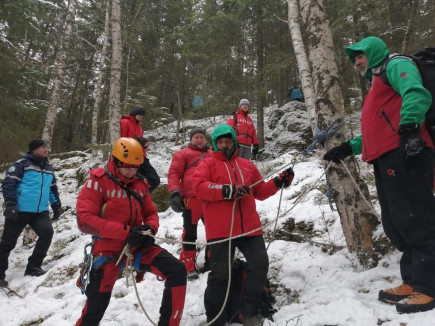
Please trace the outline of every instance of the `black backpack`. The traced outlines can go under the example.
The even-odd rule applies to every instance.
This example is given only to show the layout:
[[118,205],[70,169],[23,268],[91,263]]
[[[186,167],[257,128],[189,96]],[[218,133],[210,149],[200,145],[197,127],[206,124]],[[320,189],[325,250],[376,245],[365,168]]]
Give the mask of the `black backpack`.
[[396,58],[404,58],[413,61],[417,66],[423,81],[423,86],[431,93],[432,97],[432,103],[429,109],[426,114],[425,120],[427,128],[429,132],[434,143],[435,143],[435,48],[425,48],[410,56],[402,55],[398,54],[394,54],[387,59],[382,65],[380,69],[378,74],[377,74],[386,85],[391,86],[386,73],[386,68],[388,63],[392,60]]
[[[243,261],[239,259],[235,259],[232,264],[232,268],[231,281],[230,291],[227,304],[227,323],[242,323],[241,318],[241,314],[239,313],[241,300],[243,296],[243,290],[247,274],[247,262]],[[268,280],[262,294],[262,299],[259,313],[264,317],[272,321],[273,321],[272,316],[276,311],[272,306],[272,300],[270,288]]]

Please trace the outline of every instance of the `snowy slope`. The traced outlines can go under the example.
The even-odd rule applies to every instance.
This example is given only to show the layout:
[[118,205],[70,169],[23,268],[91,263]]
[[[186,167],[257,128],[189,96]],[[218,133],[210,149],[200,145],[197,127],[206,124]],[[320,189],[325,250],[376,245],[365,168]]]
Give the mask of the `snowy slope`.
[[[264,325],[290,326],[351,325],[413,325],[424,326],[435,325],[435,311],[406,315],[397,314],[395,308],[377,301],[377,293],[381,289],[399,284],[399,253],[395,252],[383,258],[375,269],[365,270],[357,263],[355,257],[346,249],[338,215],[331,210],[322,190],[325,183],[321,163],[317,156],[306,158],[299,155],[299,151],[280,152],[280,145],[292,142],[302,144],[297,132],[293,132],[280,123],[272,129],[266,126],[265,135],[272,135],[266,143],[266,154],[276,157],[256,163],[264,176],[279,171],[290,162],[294,161],[295,179],[291,187],[283,191],[280,213],[277,212],[280,197],[279,193],[263,202],[257,201],[257,208],[264,223],[269,222],[266,232],[273,232],[275,219],[279,216],[277,224],[280,229],[289,218],[312,225],[315,232],[310,242],[299,243],[280,240],[272,241],[268,250],[270,261],[269,277],[275,288],[276,312],[273,321],[266,321]],[[25,266],[32,249],[19,244],[11,254],[6,278],[15,293],[0,290],[0,326],[37,325],[55,326],[73,325],[79,316],[86,298],[74,284],[78,275],[78,264],[83,260],[83,246],[90,241],[90,236],[81,234],[77,228],[75,220],[75,202],[78,193],[76,175],[78,169],[89,169],[101,164],[101,157],[93,158],[89,153],[77,152],[70,158],[62,160],[55,158],[50,161],[55,166],[63,205],[71,207],[58,221],[54,222],[55,233],[52,245],[43,267],[49,272],[41,278],[23,277]],[[116,283],[110,304],[101,325],[110,326],[121,325],[126,326],[151,325],[142,312],[132,285],[128,286],[125,279],[120,279]],[[181,147],[174,145],[175,123],[145,133],[154,141],[148,150],[151,162],[161,176],[164,183],[172,154]],[[186,302],[182,325],[203,325],[205,321],[203,298],[207,274],[201,274],[198,280],[188,282]],[[157,321],[163,285],[153,274],[147,274],[144,281],[138,284],[140,299],[152,320]],[[180,239],[182,231],[182,215],[169,210],[159,213],[161,224],[158,236],[173,239]],[[291,118],[297,108],[294,103],[281,108],[271,107],[265,110],[265,124],[280,111],[281,121],[298,120],[301,126],[308,124],[301,115],[298,119]],[[185,128],[189,129],[194,126],[202,127],[211,133],[215,125],[227,121],[225,116],[195,121],[184,121]],[[162,246],[178,257],[180,245],[159,241]],[[198,241],[204,244],[204,228],[200,223]],[[345,248],[330,254],[326,249],[330,246],[341,246]],[[295,205],[295,201],[301,193],[307,189],[311,190]],[[0,233],[5,218],[0,214]],[[199,264],[202,263],[203,251],[199,256]],[[362,163],[363,172],[370,170]]]

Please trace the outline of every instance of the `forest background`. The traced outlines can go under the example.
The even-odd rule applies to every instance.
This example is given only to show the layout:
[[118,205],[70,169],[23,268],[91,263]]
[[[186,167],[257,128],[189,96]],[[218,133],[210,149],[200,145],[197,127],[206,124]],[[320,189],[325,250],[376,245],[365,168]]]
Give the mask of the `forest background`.
[[[223,114],[233,114],[241,98],[249,98],[253,110],[260,110],[272,104],[282,105],[288,101],[288,89],[295,85],[301,86],[298,69],[288,25],[288,10],[290,0],[104,0],[97,1],[77,0],[2,0],[0,4],[0,145],[2,152],[0,163],[11,162],[19,157],[31,138],[40,138],[47,124],[47,111],[54,110],[51,150],[57,152],[80,150],[99,144],[109,143],[110,106],[116,106],[120,113],[127,113],[132,105],[141,104],[147,109],[143,127],[148,130],[178,119],[195,119]],[[392,52],[412,53],[421,48],[435,45],[435,2],[427,0],[304,0],[305,4],[314,3],[324,9],[333,35],[335,59],[339,70],[339,79],[346,113],[358,108],[368,85],[355,71],[344,55],[344,47],[369,35],[379,36],[386,42]],[[118,72],[119,100],[111,103],[111,90]],[[112,50],[117,45],[123,58],[114,59]],[[302,36],[307,43],[306,29],[300,20]],[[195,96],[203,101],[203,105],[193,106]],[[120,43],[115,43],[113,37],[118,32]],[[261,142],[264,146],[264,136],[259,125]],[[115,5],[119,10],[119,16],[114,15]],[[57,99],[52,96],[58,90]]]

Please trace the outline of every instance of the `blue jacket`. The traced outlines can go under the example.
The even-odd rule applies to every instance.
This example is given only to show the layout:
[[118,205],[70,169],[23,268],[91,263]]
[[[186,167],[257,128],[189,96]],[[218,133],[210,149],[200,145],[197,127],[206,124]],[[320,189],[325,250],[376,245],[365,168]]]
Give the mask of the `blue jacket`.
[[302,91],[298,88],[291,88],[289,91],[289,98],[292,100],[300,99],[304,99],[304,96]]
[[6,176],[2,185],[4,201],[12,201],[17,203],[17,208],[19,212],[25,212],[38,213],[48,211],[48,202],[53,206],[60,206],[61,204],[54,174],[54,168],[49,164],[45,158],[37,157],[31,154],[26,154],[23,158],[15,162],[6,172]]

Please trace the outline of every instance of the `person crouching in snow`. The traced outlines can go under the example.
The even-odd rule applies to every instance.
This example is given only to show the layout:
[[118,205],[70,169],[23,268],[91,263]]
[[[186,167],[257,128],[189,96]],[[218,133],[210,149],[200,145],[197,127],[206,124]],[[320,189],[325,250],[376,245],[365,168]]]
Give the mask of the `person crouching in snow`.
[[[203,201],[203,209],[207,242],[210,243],[209,253],[211,271],[208,276],[207,286],[204,299],[207,322],[211,322],[218,314],[224,303],[228,281],[228,250],[229,242],[212,243],[258,229],[254,232],[232,240],[231,245],[231,259],[233,258],[236,247],[242,252],[249,266],[245,283],[240,312],[243,316],[243,325],[262,325],[263,317],[260,313],[259,308],[264,287],[266,283],[269,263],[259,216],[256,210],[255,199],[264,200],[273,195],[282,187],[289,188],[294,176],[293,170],[289,168],[284,171],[277,177],[267,182],[262,181],[262,176],[254,164],[250,161],[238,156],[238,145],[234,129],[228,125],[218,125],[213,132],[212,136],[213,150],[212,156],[201,161],[194,174],[192,180],[193,187],[197,197]],[[225,310],[212,325],[224,325],[228,318]],[[233,210],[234,200],[236,204],[233,217]]]
[[119,138],[114,144],[111,157],[104,168],[98,168],[90,171],[90,176],[86,181],[77,198],[77,221],[79,229],[83,232],[92,235],[94,240],[92,255],[106,258],[101,266],[93,266],[90,273],[90,281],[86,288],[87,300],[81,316],[75,325],[98,325],[102,318],[109,304],[112,290],[120,272],[120,266],[116,264],[118,258],[126,244],[130,245],[133,255],[140,263],[135,267],[139,273],[150,272],[166,279],[160,311],[160,317],[158,325],[179,325],[184,307],[186,286],[186,270],[183,264],[169,253],[154,243],[154,237],[143,233],[147,231],[153,234],[157,232],[159,225],[159,220],[155,206],[151,199],[146,181],[136,172],[143,161],[142,148],[137,140],[130,138]]

